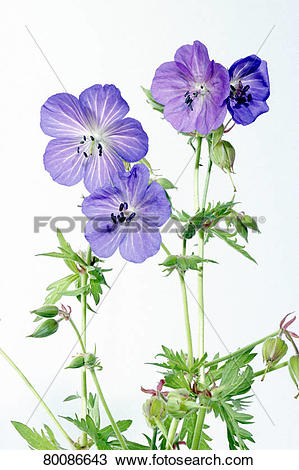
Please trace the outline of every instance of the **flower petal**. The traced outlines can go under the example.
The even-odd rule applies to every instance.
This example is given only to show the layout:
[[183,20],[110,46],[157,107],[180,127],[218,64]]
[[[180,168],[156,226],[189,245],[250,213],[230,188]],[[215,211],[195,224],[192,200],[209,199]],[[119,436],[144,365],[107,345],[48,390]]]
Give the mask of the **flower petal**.
[[86,134],[86,124],[85,119],[80,107],[78,99],[73,95],[66,93],[60,93],[50,97],[41,108],[41,127],[44,133],[50,136],[67,138],[78,137]]
[[209,91],[208,97],[215,103],[213,104],[222,106],[224,102],[229,95],[230,91],[230,87],[229,74],[226,68],[221,65],[221,64],[211,61],[206,71],[206,85]]
[[152,182],[148,187],[146,191],[145,196],[140,205],[136,206],[139,218],[140,216],[150,226],[160,226],[164,224],[169,218],[171,214],[171,207],[164,190],[160,184],[156,182]]
[[[196,122],[197,114],[193,111],[186,105],[184,97],[180,96],[170,100],[165,106],[164,111],[164,116],[167,121],[170,122],[175,129],[182,132],[191,132],[195,131],[196,127]],[[196,100],[197,102],[200,100]]]
[[262,61],[260,58],[255,55],[252,55],[242,59],[237,60],[229,69],[229,74],[233,83],[241,80],[243,85],[250,85],[250,92],[255,100],[265,100],[269,97],[270,93],[270,89],[269,78],[266,61]]
[[106,146],[105,145],[101,156],[94,154],[88,157],[85,169],[84,179],[84,183],[89,192],[92,193],[97,190],[101,187],[106,185],[111,184],[113,178],[116,173],[125,171],[124,165],[121,159]]
[[113,183],[121,192],[123,196],[125,202],[129,203],[133,206],[136,207],[143,198],[145,194],[149,181],[149,171],[145,164],[135,164],[132,169],[128,172],[119,172],[113,179]]
[[234,121],[238,124],[246,125],[250,124],[255,121],[258,116],[263,113],[268,112],[269,108],[265,101],[252,101],[248,107],[242,105],[239,107],[231,106],[231,102],[229,99],[228,104],[228,109],[232,116]]
[[77,151],[79,143],[69,139],[53,139],[48,144],[44,156],[44,164],[45,168],[50,174],[54,181],[67,186],[71,186],[79,182],[83,178],[84,170],[86,163],[86,159],[83,155],[81,150],[80,154]]
[[126,161],[131,162],[137,162],[145,156],[148,150],[148,136],[144,131],[140,122],[132,118],[126,118],[120,120],[114,121],[109,127],[105,129],[105,139],[109,142],[110,146],[117,154],[120,157]]
[[[161,244],[161,236],[158,228],[149,227],[147,224],[140,220],[134,224],[135,230],[129,231],[126,234],[125,238],[121,241],[119,249],[122,257],[128,261],[136,263],[140,263],[144,261],[148,258],[154,255],[159,251]],[[131,222],[130,226],[133,224]]]
[[112,213],[118,212],[119,206],[121,201],[121,197],[118,189],[110,185],[95,192],[89,196],[85,198],[82,204],[82,211],[87,217],[91,218],[103,216],[107,216],[109,220]]
[[88,121],[91,130],[95,130],[102,129],[110,124],[115,120],[121,119],[129,112],[129,107],[126,101],[122,97],[119,89],[112,85],[104,85],[104,86],[97,84],[85,90],[80,94],[79,99],[80,104]]
[[184,45],[178,49],[175,55],[175,61],[176,61],[184,65],[192,74],[197,81],[203,81],[205,74],[207,68],[210,62],[209,55],[206,46],[199,41],[194,41],[193,45]]
[[126,234],[120,231],[120,224],[114,224],[113,221],[92,219],[87,223],[85,231],[85,237],[90,245],[93,251],[98,257],[103,258],[107,258],[113,255],[117,248],[124,238]]
[[151,90],[152,95],[155,100],[160,103],[165,104],[172,99],[176,97],[183,96],[189,88],[189,79],[188,75],[181,70],[175,62],[168,62],[163,64],[157,69],[152,83]]

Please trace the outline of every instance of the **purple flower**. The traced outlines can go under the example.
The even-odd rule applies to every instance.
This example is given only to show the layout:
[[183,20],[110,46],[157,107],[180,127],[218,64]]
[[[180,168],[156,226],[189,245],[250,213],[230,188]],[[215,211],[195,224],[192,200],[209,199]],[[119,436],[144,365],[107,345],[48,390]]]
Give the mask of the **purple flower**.
[[162,226],[170,216],[171,209],[162,186],[156,182],[149,183],[149,169],[143,164],[137,164],[128,172],[119,172],[113,179],[113,186],[109,185],[102,188],[85,198],[82,207],[83,213],[90,219],[86,226],[85,236],[95,254],[100,257],[106,258],[111,256],[118,248],[122,257],[129,261],[139,263],[158,252],[161,244],[161,236],[158,227]]
[[128,104],[122,97],[119,90],[113,85],[95,85],[81,92],[79,99],[69,93],[61,93],[51,96],[41,108],[41,128],[48,135],[54,138],[47,146],[44,156],[44,164],[54,181],[67,186],[76,185],[83,177],[85,185],[89,192],[93,192],[100,187],[110,183],[115,173],[125,169],[122,161],[135,162],[143,158],[148,150],[148,138],[139,121],[131,118],[125,117],[129,110]]
[[267,112],[269,108],[266,101],[270,94],[269,79],[267,67],[267,63],[255,55],[252,55],[235,62],[229,69],[230,83],[230,95],[227,101],[228,110],[231,114],[234,121],[239,124],[247,125],[253,122],[261,114]]
[[183,132],[197,132],[204,135],[208,134],[222,124],[227,111],[225,100],[229,94],[229,78],[228,71],[220,64],[210,61],[207,49],[202,43],[196,41],[191,45],[184,45],[177,50],[173,61],[162,64],[156,71],[152,84],[151,91],[154,99],[165,106],[164,115],[176,130]]

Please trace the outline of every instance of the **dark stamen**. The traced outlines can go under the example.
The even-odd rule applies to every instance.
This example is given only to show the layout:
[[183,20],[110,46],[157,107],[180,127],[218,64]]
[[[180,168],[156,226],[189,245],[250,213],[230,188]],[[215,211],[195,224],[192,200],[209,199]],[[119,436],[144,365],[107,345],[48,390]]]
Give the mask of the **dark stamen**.
[[90,138],[93,142],[95,140],[93,136],[90,136]]
[[130,223],[132,219],[136,216],[136,213],[132,212],[134,213],[131,213],[129,217],[127,218],[126,222],[129,223]]
[[248,85],[247,85],[243,88],[242,93],[244,94],[249,90],[250,86]]
[[85,142],[86,140],[86,136],[84,134],[83,139]]
[[124,205],[122,202],[119,207],[119,210],[120,212],[123,211],[124,207]]
[[252,101],[252,95],[249,93],[247,96],[247,98],[248,102]]
[[97,147],[99,151],[99,156],[102,156],[102,147],[101,142],[100,144],[99,142]]
[[126,219],[126,217],[125,217],[123,212],[121,212],[117,217],[120,223],[123,223]]
[[79,144],[84,144],[84,140],[83,140],[79,142],[81,143]]
[[113,214],[115,213],[111,213],[111,218],[114,224],[117,224],[117,217]]
[[80,153],[80,147],[77,147],[77,153]]
[[124,209],[127,210],[128,209],[128,205],[125,201],[123,204],[124,205]]
[[87,158],[88,156],[89,155],[85,152],[83,152],[84,157]]

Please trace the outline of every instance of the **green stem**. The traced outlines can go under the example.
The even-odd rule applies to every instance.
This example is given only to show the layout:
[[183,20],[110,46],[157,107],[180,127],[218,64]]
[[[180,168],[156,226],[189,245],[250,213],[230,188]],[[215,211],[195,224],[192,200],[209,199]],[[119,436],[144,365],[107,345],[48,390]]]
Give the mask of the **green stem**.
[[[192,338],[190,322],[188,304],[187,294],[185,280],[184,275],[178,272],[180,280],[182,294],[184,311],[184,317],[186,334],[187,338],[188,356],[188,367],[191,368],[193,364],[193,353]],[[161,246],[163,248],[167,255],[171,255],[171,253],[162,241]],[[186,241],[184,238],[183,243],[183,257],[186,253]]]
[[196,424],[194,431],[193,439],[191,449],[194,450],[199,450],[200,448],[200,443],[203,429],[206,412],[206,408],[200,408],[200,409],[198,413]]
[[206,364],[205,367],[209,367],[213,365],[227,360],[231,358],[240,354],[241,353],[262,343],[269,338],[278,335],[280,330],[278,330],[274,332],[250,344],[244,347],[239,349],[234,352],[220,358],[218,358]]
[[167,441],[168,439],[168,444],[166,448],[166,450],[172,450],[173,448],[173,444],[179,421],[178,419],[173,418],[171,424],[169,428],[168,436]]
[[74,443],[74,442],[63,428],[52,412],[48,407],[42,398],[32,385],[21,371],[5,352],[0,348],[0,353],[8,362],[19,375],[36,397],[42,405],[48,414],[54,422],[64,436],[70,444],[73,449],[75,448]]
[[196,157],[194,173],[194,197],[195,210],[196,212],[199,208],[199,202],[200,198],[199,189],[199,174],[200,158],[202,142],[202,137],[198,136],[197,139],[197,144]]
[[[83,343],[83,347],[82,349],[86,351],[86,334],[87,300],[87,294],[82,292],[81,297],[81,338]],[[87,409],[87,383],[86,368],[82,368],[81,372],[82,408],[82,418],[86,421]],[[81,287],[83,288],[87,286],[88,278],[88,274],[86,271],[81,274]],[[86,447],[88,442],[87,435],[85,432],[82,432],[81,440],[80,442],[82,447]],[[88,249],[86,262],[89,267],[91,258],[91,248],[89,247]]]
[[158,428],[156,426],[153,430],[153,434],[151,442],[151,447],[150,445],[151,450],[155,450],[157,449],[156,445],[156,441]]
[[86,350],[80,334],[79,331],[76,326],[72,319],[71,318],[67,321],[69,321],[73,328],[80,343],[82,350],[82,351],[85,355],[86,351]]
[[286,361],[280,364],[270,368],[267,370],[267,368],[264,369],[256,372],[254,373],[253,377],[257,377],[262,375],[267,371],[267,373],[268,373],[272,371],[277,370],[284,367],[288,365],[288,361]]
[[210,180],[210,176],[213,162],[211,161],[213,160],[209,159],[209,162],[207,171],[204,185],[202,203],[202,208],[204,208],[206,204],[206,202],[208,190]]
[[118,427],[109,409],[104,397],[98,380],[95,372],[94,369],[90,369],[91,374],[93,378],[96,388],[102,404],[109,419],[114,432],[118,439],[123,450],[127,450],[128,449],[125,441],[121,433],[120,432]]
[[158,418],[154,418],[155,423],[158,428],[166,440],[166,449],[169,445],[168,436],[167,434],[167,431],[164,425]]

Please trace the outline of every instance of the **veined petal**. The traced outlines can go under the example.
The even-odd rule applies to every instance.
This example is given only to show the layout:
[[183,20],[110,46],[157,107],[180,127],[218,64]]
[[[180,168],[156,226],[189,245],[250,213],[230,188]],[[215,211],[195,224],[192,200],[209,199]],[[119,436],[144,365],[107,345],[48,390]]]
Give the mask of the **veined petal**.
[[144,261],[148,258],[154,255],[159,251],[161,244],[161,236],[158,228],[153,227],[149,227],[146,223],[138,223],[138,221],[135,225],[135,230],[129,231],[126,234],[126,235],[121,242],[119,248],[121,256],[128,261],[136,263],[140,263]]
[[207,69],[206,74],[206,85],[210,93],[208,94],[211,96],[214,103],[221,106],[230,93],[230,87],[229,74],[226,68],[220,64],[213,61],[211,61]]
[[120,225],[112,223],[112,221],[92,219],[87,223],[85,231],[85,237],[90,245],[93,251],[98,257],[103,258],[107,258],[111,256],[116,250],[123,239],[124,239],[125,235],[120,229]]
[[175,129],[182,132],[191,132],[195,131],[196,127],[196,122],[197,114],[188,107],[185,102],[183,96],[181,96],[171,100],[165,105],[164,112],[164,116],[166,120],[170,122]]
[[87,217],[91,218],[103,216],[107,216],[110,220],[111,213],[117,212],[122,198],[118,189],[110,185],[95,192],[89,196],[85,198],[82,204],[82,211]]
[[142,200],[145,194],[149,181],[149,171],[145,164],[135,164],[132,169],[128,172],[119,172],[113,179],[113,183],[121,192],[123,196],[125,202],[129,203],[135,208]]
[[144,199],[143,198],[142,203],[136,206],[138,216],[145,220],[148,225],[152,227],[158,227],[164,224],[169,218],[171,214],[171,207],[164,190],[160,184],[156,182],[152,182],[147,188]]
[[50,97],[41,108],[41,120],[40,124],[43,131],[46,134],[53,137],[60,137],[64,138],[81,137],[86,134],[86,123],[77,98],[71,94],[65,93],[60,93]]
[[54,181],[67,186],[71,186],[77,183],[82,179],[86,162],[86,158],[83,156],[82,151],[78,154],[78,142],[67,139],[53,139],[48,144],[44,156],[44,164],[45,168],[50,174]]
[[102,86],[97,84],[83,91],[79,97],[79,101],[88,122],[91,130],[95,130],[102,129],[111,124],[115,120],[121,119],[129,112],[129,107],[126,101],[122,97],[119,89],[112,85],[107,85]]
[[210,62],[209,55],[206,46],[199,41],[194,41],[193,45],[184,45],[178,49],[175,55],[175,61],[182,64],[190,71],[193,76],[195,80],[201,81],[204,77],[206,69]]
[[117,155],[126,161],[130,162],[134,162],[138,161],[144,157],[148,150],[148,136],[144,131],[140,122],[132,118],[125,118],[125,119],[114,121],[105,131],[105,139],[109,142],[111,149],[117,153]]
[[101,156],[94,154],[88,157],[85,169],[84,179],[84,183],[89,192],[92,193],[100,188],[100,187],[105,186],[111,183],[114,176],[116,174],[120,171],[125,171],[124,165],[121,159],[106,146],[105,145]]
[[[211,131],[216,129],[223,123],[225,116],[227,112],[227,107],[225,102],[222,106],[214,102],[211,96],[208,95],[202,100],[201,105],[202,105],[201,110],[197,115],[196,125],[196,129],[198,133],[205,135],[209,134]],[[197,111],[195,107],[194,111]]]
[[155,74],[152,84],[151,88],[151,92],[154,99],[161,104],[165,104],[172,99],[179,96],[183,96],[189,88],[189,84],[188,77],[183,71],[181,71],[176,62],[167,62],[158,67]]

